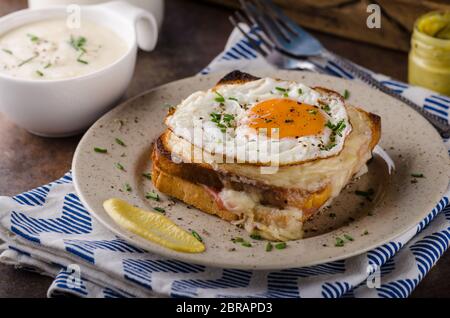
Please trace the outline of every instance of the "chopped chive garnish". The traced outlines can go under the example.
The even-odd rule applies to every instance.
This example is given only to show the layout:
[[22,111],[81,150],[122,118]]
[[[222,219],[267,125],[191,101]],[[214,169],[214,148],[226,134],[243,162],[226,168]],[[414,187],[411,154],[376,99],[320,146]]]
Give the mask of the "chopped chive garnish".
[[326,124],[325,123],[325,127],[327,127],[331,129],[332,131],[334,129],[334,125],[331,123],[332,122],[328,120]]
[[216,123],[220,122],[222,116],[220,116],[222,115],[218,113],[214,113],[214,112],[210,114],[211,118],[212,121]]
[[83,52],[77,59],[78,62],[84,64],[89,64],[89,62],[87,61],[82,59],[82,57],[84,54]]
[[353,237],[347,234],[342,235],[345,236],[343,237],[349,241],[353,241],[354,240]]
[[226,125],[228,128],[232,127],[232,126],[231,122],[235,119],[234,115],[228,114],[224,114],[223,116],[223,120]]
[[280,87],[275,87],[275,89],[281,92],[287,92],[287,89]]
[[120,163],[116,163],[115,166],[116,168],[120,170],[125,171],[125,170],[124,166]]
[[275,244],[275,248],[281,250],[281,249],[285,249],[287,246],[288,245],[284,242],[279,243]]
[[47,63],[44,67],[44,69],[47,69],[51,67],[53,65],[51,63]]
[[69,42],[71,45],[75,50],[85,52],[84,45],[86,44],[87,40],[85,37],[81,36],[80,36],[77,38],[75,38],[72,34]]
[[152,208],[156,211],[164,214],[166,212],[165,209],[158,207],[156,207]]
[[251,234],[250,237],[251,238],[255,240],[262,240],[262,239],[261,235],[257,234]]
[[317,113],[317,110],[313,110],[312,109],[308,110],[308,113],[314,115],[318,114]]
[[228,122],[234,120],[234,115],[228,114],[224,114],[223,116],[223,120],[226,122]]
[[215,91],[215,93],[217,96],[215,99],[216,102],[223,103],[225,102],[225,100],[224,96],[219,93],[220,92]]
[[340,239],[342,238],[337,237],[336,240],[335,245],[336,247],[340,247],[344,246],[345,243],[344,240]]
[[321,107],[325,112],[329,113],[331,109],[329,105],[327,104],[325,105],[324,105]]
[[335,139],[336,141],[336,135],[342,136],[342,132],[346,127],[345,121],[344,120],[340,120],[337,124],[333,124],[328,120],[325,126],[332,130],[332,132],[330,136],[330,144],[326,145],[322,145],[319,147],[323,150],[329,150],[334,147],[336,146]]
[[1,50],[8,54],[12,55],[13,53],[11,50],[7,49],[3,49]]
[[196,231],[192,230],[191,232],[192,234],[198,241],[203,242],[203,239],[202,238]]
[[38,56],[37,54],[25,60],[18,64],[18,67],[20,67],[30,62]]
[[331,144],[321,146],[320,148],[323,150],[326,150],[327,151],[331,149],[337,145],[334,143],[329,143]]
[[126,146],[126,145],[121,139],[117,138],[115,138],[116,143],[122,146]]
[[301,95],[303,94],[303,92],[301,88],[298,89],[298,94]]
[[38,76],[43,77],[44,75],[44,73],[38,70],[37,69],[36,73]]
[[241,245],[246,247],[250,247],[253,245],[249,242],[248,242],[241,237],[234,237],[230,240],[234,243],[241,243]]
[[413,177],[416,178],[424,178],[424,174],[423,174],[414,173],[410,175]]
[[218,128],[220,128],[221,132],[226,132],[226,128],[231,128],[232,126],[232,122],[234,119],[235,118],[234,115],[228,114],[221,114],[213,112],[213,113],[210,114],[211,117],[211,121],[215,123]]
[[95,152],[100,153],[107,153],[107,149],[98,147],[95,147],[94,150]]
[[124,186],[124,187],[127,192],[131,192],[132,190],[132,186],[131,188],[130,184],[126,183]]
[[272,251],[273,247],[272,243],[270,242],[269,241],[266,245],[266,249],[265,247],[266,252],[268,252]]
[[160,201],[160,198],[158,194],[154,192],[147,192],[145,196],[146,199],[151,199],[156,201]]
[[142,173],[142,176],[150,180],[152,179],[152,177],[151,173]]
[[238,102],[238,99],[233,97],[230,97],[227,99],[232,100]]
[[350,95],[350,93],[346,88],[343,95],[344,99],[348,99]]
[[369,233],[366,229],[363,234],[364,235],[368,235]]
[[331,129],[333,133],[337,134],[340,136],[342,135],[342,131],[345,129],[346,125],[344,120],[342,119],[336,124],[332,124],[329,120],[325,125],[325,126]]
[[27,34],[27,35],[33,43],[34,42],[40,41],[39,40],[40,38],[38,36],[31,34]]

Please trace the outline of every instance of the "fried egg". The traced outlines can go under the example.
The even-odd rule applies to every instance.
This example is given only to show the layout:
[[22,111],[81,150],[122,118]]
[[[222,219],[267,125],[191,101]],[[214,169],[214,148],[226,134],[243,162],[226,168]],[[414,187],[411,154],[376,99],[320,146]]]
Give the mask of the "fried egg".
[[283,81],[270,78],[264,78],[254,81],[238,84],[224,84],[206,91],[195,92],[180,103],[166,119],[166,124],[173,133],[206,152],[223,157],[228,162],[249,163],[262,165],[277,163],[281,165],[293,164],[336,155],[342,150],[346,136],[350,133],[351,127],[343,98],[336,94],[328,94],[293,81]]

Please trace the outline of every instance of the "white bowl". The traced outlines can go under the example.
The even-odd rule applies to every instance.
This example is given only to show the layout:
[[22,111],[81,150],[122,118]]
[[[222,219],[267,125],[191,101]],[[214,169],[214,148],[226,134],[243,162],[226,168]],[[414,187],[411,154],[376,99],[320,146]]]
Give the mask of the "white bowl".
[[[82,18],[110,28],[118,34],[127,44],[129,49],[123,57],[106,67],[83,76],[60,80],[31,80],[12,77],[4,74],[0,74],[0,111],[21,127],[37,135],[52,137],[70,136],[79,133],[88,127],[115,104],[125,92],[131,80],[134,71],[138,47],[146,51],[153,50],[157,41],[158,29],[157,24],[152,14],[124,2],[117,1],[93,6],[82,6],[81,13]],[[16,12],[0,19],[0,34],[25,24],[50,18],[67,17],[66,6],[56,6],[51,8],[39,9],[28,9]]]

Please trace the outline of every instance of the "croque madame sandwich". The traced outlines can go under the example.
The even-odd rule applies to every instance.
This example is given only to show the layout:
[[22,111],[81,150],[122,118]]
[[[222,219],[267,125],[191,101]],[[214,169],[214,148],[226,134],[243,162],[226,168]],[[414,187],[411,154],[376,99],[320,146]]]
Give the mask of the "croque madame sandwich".
[[331,202],[354,177],[364,171],[367,162],[372,156],[372,151],[379,139],[381,130],[380,117],[345,103],[344,98],[337,92],[321,87],[311,88],[297,82],[255,77],[235,70],[226,76],[213,89],[194,93],[170,110],[165,120],[168,129],[157,139],[152,153],[153,175],[152,180],[158,190],[206,212],[243,227],[249,232],[271,240],[293,240],[302,238],[302,224]]

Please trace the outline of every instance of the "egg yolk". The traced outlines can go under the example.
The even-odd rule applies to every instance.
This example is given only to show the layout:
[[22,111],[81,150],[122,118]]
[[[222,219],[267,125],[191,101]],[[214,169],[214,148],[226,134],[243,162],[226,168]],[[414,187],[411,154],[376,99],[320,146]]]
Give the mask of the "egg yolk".
[[325,119],[317,107],[307,104],[299,103],[290,99],[271,99],[259,103],[250,109],[249,114],[250,119],[248,125],[252,128],[258,130],[263,128],[267,129],[267,134],[270,138],[272,128],[279,128],[279,138],[297,137],[315,135],[322,133],[325,125]]

